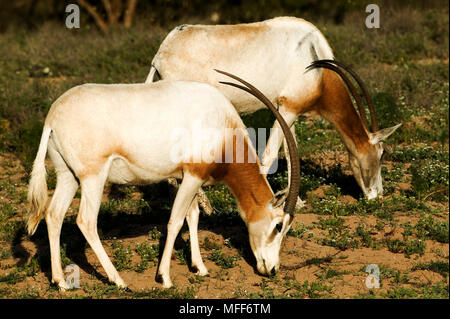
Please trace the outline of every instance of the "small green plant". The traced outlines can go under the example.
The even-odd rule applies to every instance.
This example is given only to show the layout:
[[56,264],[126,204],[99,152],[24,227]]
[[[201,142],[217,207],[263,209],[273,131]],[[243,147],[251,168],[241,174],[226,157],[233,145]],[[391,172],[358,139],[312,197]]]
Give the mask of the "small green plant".
[[403,229],[404,229],[403,234],[403,236],[405,239],[413,235],[414,233],[414,228],[409,220],[408,222],[402,225]]
[[365,247],[371,247],[373,243],[373,240],[369,230],[367,230],[365,224],[359,224],[356,229],[355,234],[355,235],[360,237],[361,239],[362,245]]
[[430,215],[422,215],[419,221],[414,228],[416,232],[417,237],[424,239],[430,239],[435,240],[442,243],[449,243],[449,220],[441,222],[436,220]]
[[27,264],[22,267],[21,271],[24,271],[26,276],[34,276],[40,271],[40,267],[39,262],[37,257],[33,257]]
[[383,183],[384,195],[388,195],[393,193],[396,187],[398,182],[400,182],[405,175],[406,175],[407,171],[404,167],[404,163],[394,163],[392,168],[388,170],[384,165],[381,169],[382,171]]
[[328,256],[324,257],[320,257],[322,258],[316,257],[314,257],[305,261],[305,265],[319,265],[329,263],[331,263],[333,259],[332,256]]
[[320,274],[319,278],[325,280],[330,279],[336,277],[340,277],[344,274],[348,274],[348,271],[341,271],[337,269],[330,268],[326,268],[322,274]]
[[343,218],[339,217],[329,217],[331,218],[324,219],[320,219],[319,222],[319,228],[323,230],[336,231],[341,231],[345,228],[344,224],[345,220]]
[[193,277],[191,277],[188,279],[191,284],[201,283],[205,281],[205,277],[204,276],[196,275]]
[[448,299],[449,297],[449,287],[448,283],[444,282],[439,282],[429,287],[428,285],[424,286],[420,292],[420,297],[424,299]]
[[205,191],[212,206],[216,210],[220,212],[227,212],[232,211],[237,209],[237,204],[236,200],[227,187],[223,184],[219,184],[221,183],[208,187]]
[[21,273],[17,270],[13,270],[13,271],[5,275],[0,276],[0,283],[3,282],[9,284],[15,284],[22,281],[26,278],[26,275],[25,275]]
[[425,253],[426,247],[426,243],[420,239],[416,240],[407,240],[406,246],[405,247],[404,252],[407,257],[409,257],[413,254],[417,254],[422,255]]
[[185,265],[188,263],[188,259],[190,254],[190,245],[188,241],[182,249],[179,249],[175,251],[175,256],[180,264]]
[[313,282],[305,281],[302,285],[298,286],[297,287],[298,293],[299,291],[300,296],[306,296],[313,299],[321,298],[325,296],[325,294],[331,292],[332,288],[332,286],[327,286],[323,284],[323,283],[319,281],[317,282]]
[[0,260],[3,260],[9,258],[11,255],[11,251],[7,249],[3,249],[0,254]]
[[345,230],[344,232],[338,233],[333,233],[327,237],[323,239],[322,238],[321,244],[329,246],[334,247],[340,250],[354,249],[359,247],[360,246],[360,242],[358,240],[354,239],[352,235],[349,230]]
[[214,248],[212,254],[208,256],[208,259],[212,260],[214,262],[219,266],[224,269],[227,269],[235,267],[235,261],[239,260],[242,257],[238,256],[226,256],[221,252],[223,251]]
[[156,240],[160,239],[162,237],[162,233],[158,230],[156,226],[148,233],[148,234],[151,239]]
[[196,291],[194,286],[187,287],[184,291],[175,286],[167,289],[163,288],[154,288],[137,292],[133,292],[130,297],[134,298],[145,299],[194,299],[196,295]]
[[[301,225],[296,224],[296,226],[295,227],[291,227],[286,235],[298,238],[303,238],[303,237],[308,230],[311,230],[315,227],[311,226],[306,226],[302,223]],[[308,237],[310,236],[309,234]]]
[[6,242],[10,242],[14,240],[16,238],[20,238],[21,235],[25,233],[25,224],[23,220],[9,220],[8,222],[4,223],[0,223],[0,240],[5,240]]
[[123,246],[121,242],[115,240],[112,242],[113,256],[113,263],[117,270],[119,271],[132,269],[131,258],[133,254],[131,250],[131,247],[125,248]]
[[314,201],[312,204],[313,208],[312,213],[320,215],[341,216],[345,216],[351,214],[351,212],[346,205],[341,203],[335,196],[331,196],[318,201]]
[[222,246],[212,241],[209,237],[205,237],[202,247],[207,250],[220,250]]
[[392,299],[405,299],[416,298],[418,297],[418,293],[412,288],[399,287],[391,290],[389,290],[385,293],[380,293],[387,298]]
[[36,299],[40,298],[40,294],[38,290],[34,288],[27,288],[21,292],[18,296],[18,298],[23,299]]
[[442,164],[438,162],[428,160],[424,162],[413,162],[411,166],[412,182],[412,187],[416,196],[420,199],[428,198],[433,195],[434,200],[448,200],[449,174],[449,164]]
[[387,221],[392,221],[393,219],[393,211],[389,209],[385,208],[387,209],[381,209],[376,211],[374,214],[377,218]]
[[107,284],[99,283],[96,282],[91,285],[85,283],[81,284],[83,290],[87,292],[86,293],[89,298],[101,298],[117,296],[123,297],[124,293],[124,289],[121,289],[116,285],[108,283]]
[[400,253],[404,251],[405,243],[402,241],[398,239],[392,239],[394,240],[388,239],[386,239],[385,242],[388,249],[390,251],[394,253]]
[[136,253],[141,257],[141,262],[140,262],[136,265],[135,270],[138,272],[142,272],[148,269],[149,263],[156,264],[159,256],[159,244],[148,244],[145,242],[138,244],[135,249]]
[[432,262],[424,263],[420,263],[416,265],[411,269],[414,270],[429,270],[438,273],[444,277],[445,278],[447,278],[449,274],[449,262],[439,261],[430,261]]
[[404,241],[397,239],[385,239],[385,243],[389,251],[393,252],[394,253],[404,253],[406,257],[410,257],[412,254],[416,254],[423,255],[425,252],[426,247],[426,243],[420,239],[416,240],[409,239]]
[[331,217],[327,219],[321,219],[319,222],[319,228],[327,231],[327,234],[325,234],[325,238],[320,239],[320,243],[324,245],[335,247],[341,250],[345,250],[351,248],[357,248],[360,244],[358,240],[354,238],[354,234],[352,234],[348,227],[344,225],[345,220],[340,217]]
[[434,160],[445,164],[449,164],[449,150],[440,150],[428,145],[426,146],[401,146],[403,147],[396,146],[391,156],[392,160],[405,163],[409,162],[413,162],[423,160]]

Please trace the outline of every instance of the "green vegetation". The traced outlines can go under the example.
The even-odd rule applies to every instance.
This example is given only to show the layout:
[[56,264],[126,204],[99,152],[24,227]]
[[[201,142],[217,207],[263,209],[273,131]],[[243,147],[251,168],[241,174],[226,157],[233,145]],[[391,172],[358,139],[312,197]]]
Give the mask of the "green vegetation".
[[142,243],[137,245],[135,249],[136,253],[141,257],[141,262],[139,262],[136,266],[136,271],[139,272],[144,272],[149,267],[149,263],[152,263],[154,267],[157,264],[159,255],[159,244],[149,244],[145,242]]
[[412,268],[414,269],[412,270],[429,270],[438,273],[444,277],[447,278],[449,274],[449,264],[447,260],[447,262],[439,261],[432,261],[428,263],[420,263]]
[[113,241],[112,245],[113,253],[113,263],[117,270],[119,271],[123,270],[132,269],[131,258],[133,254],[131,247],[124,248],[122,244],[118,241]]
[[238,256],[227,256],[223,254],[221,250],[215,249],[213,249],[212,253],[207,258],[213,261],[219,266],[224,269],[227,269],[235,267],[235,261],[239,260],[242,257]]

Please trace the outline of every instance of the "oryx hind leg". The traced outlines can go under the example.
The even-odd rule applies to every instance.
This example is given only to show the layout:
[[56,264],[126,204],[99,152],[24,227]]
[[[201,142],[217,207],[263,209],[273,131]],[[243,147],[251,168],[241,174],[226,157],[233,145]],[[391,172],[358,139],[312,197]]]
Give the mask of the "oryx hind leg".
[[47,227],[50,247],[52,278],[52,282],[58,285],[61,290],[69,289],[69,287],[65,281],[61,263],[60,250],[60,235],[64,217],[73,199],[78,187],[77,181],[60,154],[57,152],[51,139],[49,140],[48,154],[55,168],[57,177],[56,187],[45,216]]
[[196,274],[202,276],[208,275],[208,271],[206,267],[203,262],[200,251],[198,237],[198,231],[199,209],[197,195],[190,207],[188,212],[186,218],[188,224],[190,236],[191,256],[192,267],[197,269]]

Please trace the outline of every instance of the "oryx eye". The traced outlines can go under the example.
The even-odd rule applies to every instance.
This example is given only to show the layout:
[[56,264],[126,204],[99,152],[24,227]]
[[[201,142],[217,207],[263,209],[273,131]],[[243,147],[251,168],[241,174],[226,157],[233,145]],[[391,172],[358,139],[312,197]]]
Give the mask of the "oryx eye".
[[282,230],[283,224],[281,223],[277,223],[279,224],[276,224],[275,228],[276,228],[278,232],[281,232]]
[[277,223],[269,236],[267,240],[268,243],[271,243],[279,233],[281,233],[282,228],[283,224],[282,223]]

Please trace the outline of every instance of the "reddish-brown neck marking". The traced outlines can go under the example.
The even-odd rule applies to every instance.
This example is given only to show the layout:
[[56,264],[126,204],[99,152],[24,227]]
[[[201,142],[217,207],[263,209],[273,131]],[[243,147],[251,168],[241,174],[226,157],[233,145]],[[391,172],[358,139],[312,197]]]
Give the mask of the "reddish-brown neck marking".
[[[249,140],[247,136],[238,138],[235,137],[243,132],[237,129],[236,134],[232,136],[233,154],[233,161],[230,163],[224,163],[220,165],[216,171],[212,172],[212,177],[218,180],[222,180],[230,189],[236,198],[247,222],[255,222],[263,218],[267,215],[267,206],[269,202],[273,197],[273,193],[264,175],[260,173],[260,165],[255,152],[249,145]],[[236,141],[243,141],[243,162],[236,162],[236,154],[239,154],[236,149]]]
[[354,107],[347,89],[339,76],[331,70],[323,69],[323,74],[322,78],[323,84],[322,94],[314,108],[315,110],[335,127],[343,138],[344,142],[349,148],[349,139],[354,145],[358,153],[364,154],[368,152],[370,145],[369,136],[363,125],[357,112]]
[[[249,150],[249,140],[247,136],[237,138],[234,134],[232,137],[232,152],[233,158],[226,161],[225,153],[226,147],[223,147],[222,158],[222,163],[214,163],[184,164],[182,168],[206,180],[210,176],[216,181],[223,181],[229,188],[238,201],[240,209],[245,217],[246,222],[255,222],[267,216],[267,205],[273,197],[273,193],[265,176],[260,173],[260,165],[253,148]],[[244,149],[242,153],[236,151],[236,140],[242,141]],[[237,154],[243,154],[242,162],[236,162]],[[237,135],[244,134],[238,129]]]
[[236,198],[243,213],[245,214],[247,222],[255,222],[263,218],[267,215],[267,206],[269,202],[273,197],[273,194],[267,181],[264,176],[259,171],[259,166],[255,163],[228,163],[227,172],[222,179],[230,189]]

